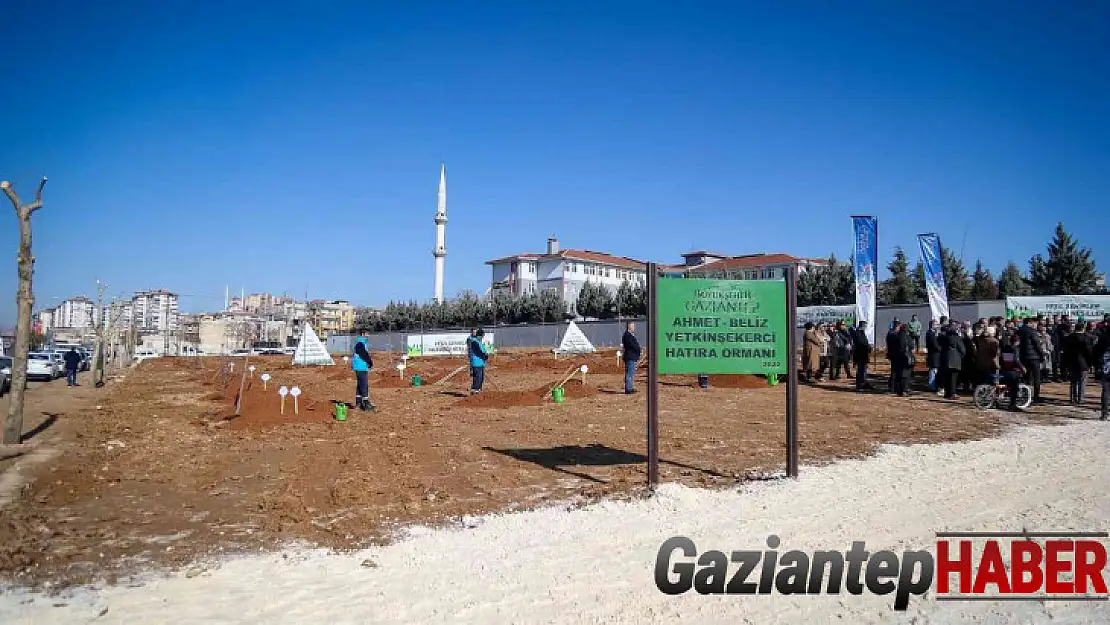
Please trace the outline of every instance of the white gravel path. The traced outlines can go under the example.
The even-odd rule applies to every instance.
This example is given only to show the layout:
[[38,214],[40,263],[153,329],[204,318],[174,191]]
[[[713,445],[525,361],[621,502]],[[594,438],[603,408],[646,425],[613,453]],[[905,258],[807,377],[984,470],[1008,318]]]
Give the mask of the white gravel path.
[[665,485],[653,500],[626,503],[606,502],[576,511],[555,508],[475,519],[467,529],[417,530],[404,541],[352,555],[296,550],[231,560],[191,578],[184,575],[150,581],[144,586],[86,590],[59,600],[9,590],[0,596],[0,623],[362,623],[456,622],[461,623],[924,623],[1110,623],[1108,602],[953,603],[913,597],[906,613],[891,611],[892,596],[701,596],[692,591],[679,597],[664,596],[653,584],[653,563],[661,542],[674,535],[690,536],[701,550],[762,549],[768,534],[782,537],[781,550],[847,549],[853,539],[867,541],[868,550],[933,548],[935,531],[1103,530],[1110,510],[1110,424],[1077,420],[1066,426],[1022,426],[997,439],[959,444],[887,448],[878,457],[803,470],[798,481],[758,483],[740,490],[710,491]]

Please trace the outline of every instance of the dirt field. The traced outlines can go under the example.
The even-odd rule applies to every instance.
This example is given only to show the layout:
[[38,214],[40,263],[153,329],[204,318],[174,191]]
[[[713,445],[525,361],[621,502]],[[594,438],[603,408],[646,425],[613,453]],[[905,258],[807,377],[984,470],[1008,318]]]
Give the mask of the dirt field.
[[[550,353],[503,353],[493,358],[483,395],[468,397],[466,370],[439,385],[434,383],[463,364],[462,359],[411,360],[406,376],[419,372],[426,385],[413,387],[395,371],[396,356],[375,355],[380,373],[371,375],[371,395],[379,410],[369,414],[352,409],[346,422],[333,420],[334,402],[353,400],[353,377],[340,360],[335,367],[293,368],[284,357],[250,359],[257,369],[244,386],[241,416],[234,415],[244,361],[236,358],[234,373],[221,372],[221,359],[158,359],[143,363],[120,382],[76,395],[51,440],[61,455],[39,466],[29,484],[4,507],[0,524],[0,580],[35,586],[118,579],[143,568],[185,565],[205,555],[273,547],[293,539],[342,549],[388,540],[397,528],[412,523],[456,522],[463,516],[498,510],[528,508],[553,501],[584,502],[603,496],[627,497],[642,494],[645,472],[645,395],[623,395],[621,369],[613,351],[587,357],[555,359]],[[712,376],[710,390],[697,389],[692,376],[661,376],[661,480],[717,488],[784,469],[784,383],[770,388],[762,377]],[[844,380],[800,389],[800,450],[803,466],[869,454],[880,444],[962,440],[993,436],[1011,417],[1003,413],[974,411],[967,402],[954,404],[925,393],[901,400],[884,394],[856,394]],[[544,397],[554,384],[583,363],[590,371],[566,384],[566,403],[556,404]],[[282,411],[279,385],[302,389],[296,412],[289,396]],[[265,387],[259,377],[265,371],[273,377]]]

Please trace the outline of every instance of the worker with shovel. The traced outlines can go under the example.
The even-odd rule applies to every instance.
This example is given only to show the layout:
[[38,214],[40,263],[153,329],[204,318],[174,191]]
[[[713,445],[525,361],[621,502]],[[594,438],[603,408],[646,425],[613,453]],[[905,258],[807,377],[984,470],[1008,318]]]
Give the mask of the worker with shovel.
[[482,340],[484,336],[484,330],[478,328],[473,332],[472,336],[468,338],[467,343],[472,381],[470,393],[475,394],[479,393],[482,389],[485,375],[485,366],[489,356],[484,347]]
[[366,336],[360,336],[356,341],[354,348],[354,353],[351,359],[351,365],[356,377],[356,405],[359,409],[364,411],[377,409],[375,405],[371,403],[369,398],[368,377],[369,372],[372,368],[373,364],[368,347],[368,340]]

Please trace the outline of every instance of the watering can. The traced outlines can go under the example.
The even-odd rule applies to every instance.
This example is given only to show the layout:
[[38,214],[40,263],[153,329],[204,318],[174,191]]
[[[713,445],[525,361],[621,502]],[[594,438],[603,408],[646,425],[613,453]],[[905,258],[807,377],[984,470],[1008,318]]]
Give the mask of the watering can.
[[414,374],[412,377],[411,384],[414,387],[419,387],[423,385],[422,377],[418,374]]
[[552,398],[555,404],[562,404],[565,400],[565,391],[564,387],[560,386],[552,389]]
[[347,404],[342,402],[336,402],[335,407],[335,419],[338,421],[346,421],[347,418],[348,408]]

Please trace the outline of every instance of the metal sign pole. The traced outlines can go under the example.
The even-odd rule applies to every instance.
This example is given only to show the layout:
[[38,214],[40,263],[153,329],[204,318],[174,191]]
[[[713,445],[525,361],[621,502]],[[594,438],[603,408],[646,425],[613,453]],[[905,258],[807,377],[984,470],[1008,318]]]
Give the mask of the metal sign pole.
[[647,431],[648,483],[649,489],[653,490],[659,483],[658,432],[658,346],[656,326],[658,308],[657,291],[658,274],[655,262],[647,264],[647,322],[648,330],[646,334],[648,342],[647,357],[648,378],[647,383]]
[[797,267],[792,265],[787,268],[785,277],[786,299],[786,316],[788,371],[788,378],[786,400],[786,441],[787,445],[786,472],[788,477],[797,478],[799,469],[798,462],[798,358],[797,354],[796,311],[797,294],[796,283]]

